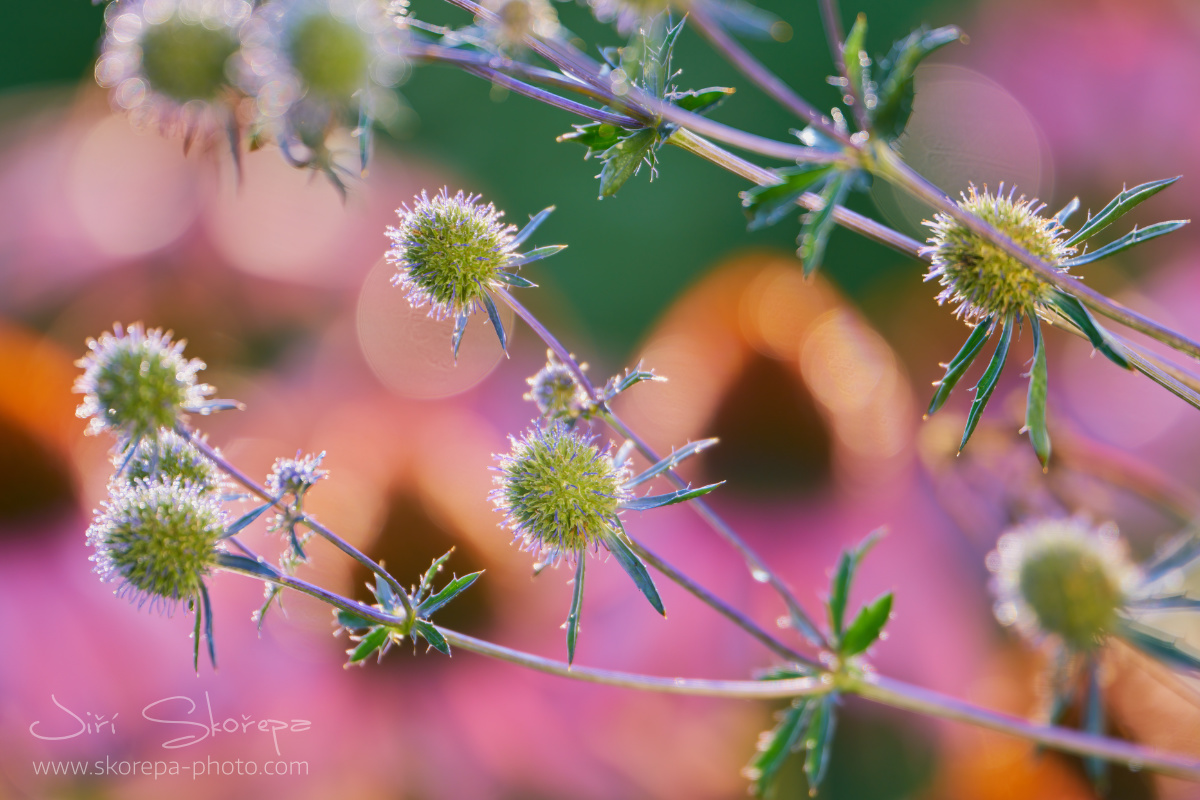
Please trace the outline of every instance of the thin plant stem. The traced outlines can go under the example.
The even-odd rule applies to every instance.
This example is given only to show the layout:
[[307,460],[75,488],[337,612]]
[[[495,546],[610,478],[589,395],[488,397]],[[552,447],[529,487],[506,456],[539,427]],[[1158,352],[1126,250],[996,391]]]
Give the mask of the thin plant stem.
[[688,20],[699,33],[746,78],[790,112],[820,129],[824,133],[844,145],[851,145],[849,137],[842,131],[837,129],[826,116],[805,100],[750,53],[709,16],[702,2],[689,6]]
[[846,66],[844,53],[845,35],[837,0],[819,0],[822,24],[836,71],[845,83],[844,90],[860,130],[867,131],[870,125],[865,106],[858,87],[854,86]]
[[497,70],[485,67],[464,65],[462,69],[466,72],[546,104],[592,120],[632,129],[643,127],[642,123],[630,117],[594,108],[560,96],[522,82]]
[[631,549],[646,562],[700,600],[733,622],[769,649],[783,658],[818,670],[822,669],[821,664],[782,643],[741,612],[732,607],[649,550],[626,531]]
[[1083,756],[1095,756],[1136,769],[1148,769],[1166,775],[1195,781],[1200,779],[1200,761],[1130,743],[1055,726],[1040,725],[1021,718],[981,708],[945,695],[881,676],[874,675],[866,678],[848,680],[843,688],[864,698],[881,704],[930,716],[967,723],[1026,739],[1051,748]]
[[514,312],[524,320],[535,333],[555,354],[562,363],[568,367],[575,379],[593,401],[598,402],[603,398],[587,377],[579,363],[554,335],[522,304],[506,290],[498,286],[491,288]]
[[[415,614],[408,594],[398,582],[380,565],[325,526],[309,516],[301,514],[297,521],[310,528],[357,562],[385,580],[400,600],[410,618]],[[255,481],[218,453],[202,439],[194,436],[180,425],[176,431],[191,442],[207,458],[250,491],[284,511],[289,511],[280,498],[273,497]]]
[[368,621],[400,630],[405,630],[413,618],[410,614],[402,617],[389,614],[355,600],[349,599],[311,583],[281,572],[259,559],[260,564],[269,568],[274,574],[269,578],[258,572],[230,564],[223,564],[219,567],[222,571],[229,572],[276,584],[313,597],[333,607],[353,614]]

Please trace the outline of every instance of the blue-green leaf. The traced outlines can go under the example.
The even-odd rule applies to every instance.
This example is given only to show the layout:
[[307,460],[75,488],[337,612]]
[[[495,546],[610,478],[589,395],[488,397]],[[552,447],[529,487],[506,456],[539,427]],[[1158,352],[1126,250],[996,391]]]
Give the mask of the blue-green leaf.
[[832,176],[821,193],[823,204],[822,208],[808,215],[800,233],[798,255],[801,259],[804,275],[809,276],[820,268],[828,239],[835,227],[833,213],[835,208],[842,203],[850,187],[851,172],[841,171]]
[[268,502],[257,507],[245,513],[226,528],[220,538],[228,538],[237,534],[257,519],[265,512],[274,506],[273,500]]
[[385,626],[380,626],[373,629],[361,639],[357,645],[349,654],[349,663],[357,663],[363,661],[387,642],[389,631]]
[[1184,644],[1182,638],[1172,638],[1145,625],[1129,619],[1121,619],[1118,624],[1119,631],[1124,639],[1151,657],[1173,667],[1187,670],[1196,673],[1200,673],[1200,655]]
[[872,118],[877,134],[887,140],[893,140],[899,137],[906,126],[912,111],[914,92],[913,74],[920,61],[936,50],[963,37],[958,27],[949,26],[931,30],[922,26],[894,44],[888,55],[879,61],[877,103]]
[[536,284],[516,274],[500,271],[496,275],[496,279],[506,284],[515,288],[537,288]]
[[1078,299],[1062,291],[1054,290],[1049,301],[1070,320],[1075,326],[1081,330],[1095,348],[1116,364],[1126,369],[1133,369],[1124,352],[1124,348],[1103,327],[1098,324],[1087,309]]
[[516,235],[509,244],[510,250],[514,250],[523,244],[549,216],[555,210],[555,206],[550,206],[535,214],[530,220]]
[[566,623],[568,654],[568,665],[573,663],[579,628],[584,591],[586,557],[581,555],[578,559],[574,580],[573,596],[568,618]]
[[375,590],[376,596],[385,611],[390,614],[400,607],[400,602],[390,585],[382,575],[375,574]]
[[595,122],[585,125],[575,125],[573,131],[556,137],[558,142],[573,141],[586,147],[588,151],[584,158],[601,155],[619,142],[622,136],[627,133],[624,129],[610,123]]
[[501,345],[502,350],[507,354],[507,335],[502,321],[497,308],[489,293],[483,292],[482,297],[489,319]]
[[750,793],[758,798],[771,795],[779,772],[789,756],[802,746],[802,737],[806,731],[817,703],[811,701],[807,698],[799,698],[787,709],[774,729],[760,736],[757,752],[751,761],[743,771],[743,775],[751,781]]
[[431,647],[448,656],[451,654],[449,646],[442,634],[431,624],[422,620],[417,620],[414,624],[414,633],[419,634]]
[[659,614],[665,616],[665,611],[656,588],[645,566],[624,541],[624,533],[620,531],[612,531],[606,539],[606,544],[616,560]]
[[631,499],[621,504],[621,508],[630,510],[643,511],[687,501],[706,494],[721,486],[726,481],[722,481],[717,483],[701,487],[680,490],[666,494],[649,496]]
[[839,652],[844,656],[852,656],[864,652],[878,639],[890,616],[893,600],[893,594],[888,592],[863,607],[841,637]]
[[217,661],[215,653],[215,641],[213,635],[213,615],[210,596],[206,586],[201,582],[199,589],[201,604],[203,609],[204,625],[204,635],[207,642],[208,653],[210,657],[210,662],[214,670],[217,668]]
[[771,226],[793,213],[797,213],[796,202],[806,191],[818,191],[825,180],[834,171],[834,165],[815,162],[807,162],[793,167],[781,168],[774,171],[781,181],[772,185],[758,186],[741,193],[742,202],[748,221],[748,229],[752,231]]
[[511,260],[506,263],[506,268],[519,267],[551,256],[567,248],[567,245],[549,245],[534,249],[526,253],[517,255]]
[[465,333],[469,317],[467,313],[463,312],[458,315],[455,320],[455,327],[452,336],[452,350],[455,361],[457,360],[460,344]]
[[818,791],[827,771],[832,747],[832,741],[836,725],[836,711],[837,693],[832,693],[822,697],[809,725],[805,741],[807,752],[804,765],[804,770],[811,795]]
[[1075,267],[1096,261],[1116,254],[1148,240],[1173,232],[1188,224],[1190,220],[1176,220],[1157,223],[1141,229],[1136,228],[1128,234],[1100,248],[1063,262],[1064,267]]
[[188,603],[194,615],[193,646],[194,655],[193,662],[194,671],[199,675],[199,659],[202,619],[203,614],[200,605],[193,600]]
[[832,581],[830,595],[827,605],[831,630],[835,639],[840,638],[843,632],[845,611],[856,570],[866,555],[885,533],[885,528],[878,528],[867,535],[859,545],[843,551]]
[[772,666],[762,670],[754,675],[755,679],[764,681],[775,680],[788,680],[806,677],[811,677],[815,674],[813,669],[802,664],[793,663]]
[[338,609],[336,612],[336,618],[340,626],[349,630],[366,629],[374,626],[376,624],[345,610]]
[[847,78],[850,84],[848,88],[857,94],[860,98],[864,96],[864,61],[867,57],[863,49],[867,30],[867,22],[865,14],[859,12],[843,44],[843,58]]
[[261,578],[270,581],[277,579],[279,575],[275,568],[266,562],[227,552],[217,552],[216,557],[216,563],[220,566],[254,574]]
[[1200,610],[1200,598],[1194,598],[1179,594],[1135,599],[1128,603],[1128,607],[1135,610],[1156,611],[1173,611],[1180,610],[1193,611]]
[[1097,214],[1089,217],[1088,221],[1065,243],[1071,245],[1091,237],[1155,194],[1179,180],[1181,176],[1176,177],[1142,184],[1132,189],[1124,189]]
[[714,109],[735,92],[735,89],[727,87],[712,87],[700,90],[691,90],[670,95],[666,98],[680,108],[695,113],[706,113]]
[[[1105,717],[1099,680],[1097,663],[1093,657],[1087,664],[1087,692],[1084,713],[1084,729],[1094,736],[1103,736],[1105,731]],[[1097,756],[1085,757],[1085,769],[1093,785],[1101,796],[1106,795],[1107,777],[1107,761]]]
[[600,174],[600,198],[613,196],[639,169],[643,161],[653,157],[653,149],[658,142],[659,134],[655,129],[647,128],[635,132],[624,137],[603,153],[604,165]]
[[994,317],[987,317],[977,324],[958,353],[946,366],[946,373],[937,384],[937,388],[926,413],[932,415],[941,408],[959,381],[969,368],[990,336]]
[[445,605],[470,586],[483,574],[482,570],[452,580],[440,591],[420,604],[417,615],[426,619]]
[[1193,532],[1188,532],[1179,536],[1170,542],[1143,567],[1146,583],[1153,582],[1176,570],[1181,569],[1191,563],[1200,556],[1200,536]]
[[360,176],[364,178],[367,176],[367,168],[372,144],[373,122],[368,110],[367,104],[363,103],[360,108],[358,127],[355,132],[359,141],[360,161]]
[[714,438],[709,438],[691,442],[679,448],[624,484],[624,488],[631,489],[673,468],[684,460],[718,443],[720,439]]
[[432,561],[430,568],[424,574],[418,587],[417,596],[413,601],[419,604],[427,592],[431,590],[434,579],[454,552],[454,548],[452,547],[447,552]]
[[1025,426],[1036,454],[1044,470],[1048,467],[1048,463],[1051,452],[1051,446],[1046,424],[1046,404],[1048,373],[1044,342],[1039,321],[1036,316],[1031,316],[1030,320],[1034,343],[1034,354],[1026,407]]
[[1071,216],[1078,211],[1081,205],[1079,197],[1075,197],[1062,209],[1054,215],[1055,220],[1061,225],[1065,225]]
[[975,389],[976,395],[972,403],[961,443],[959,448],[960,452],[964,448],[977,425],[984,409],[996,386],[1008,352],[1012,337],[1014,321],[1010,315],[1005,321],[996,349],[988,366]]

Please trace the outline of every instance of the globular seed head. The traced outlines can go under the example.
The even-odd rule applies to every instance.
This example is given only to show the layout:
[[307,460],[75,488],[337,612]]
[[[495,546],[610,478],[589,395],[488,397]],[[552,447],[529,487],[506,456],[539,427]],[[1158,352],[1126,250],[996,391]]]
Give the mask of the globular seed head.
[[552,351],[547,351],[547,365],[533,376],[526,379],[531,389],[522,397],[536,404],[542,416],[548,419],[575,418],[586,408],[588,400],[586,391],[579,384],[570,368],[557,359]]
[[267,477],[267,490],[274,497],[280,497],[289,494],[299,499],[320,481],[328,477],[328,470],[318,468],[325,455],[325,451],[315,455],[310,454],[302,456],[298,452],[296,458],[280,458],[275,461],[271,472]]
[[145,438],[156,440],[163,429],[172,429],[188,409],[198,406],[212,390],[210,386],[196,383],[196,373],[205,367],[204,363],[196,359],[187,360],[181,356],[185,342],[172,342],[170,333],[159,329],[145,330],[139,322],[124,330],[118,323],[112,332],[88,341],[89,353],[75,363],[85,371],[76,381],[74,391],[85,396],[76,413],[81,418],[91,418],[86,432],[93,435],[107,430],[130,444]]
[[96,549],[92,558],[103,581],[120,581],[117,593],[137,598],[139,603],[160,603],[169,610],[177,602],[194,600],[199,596],[203,581],[217,565],[221,539],[227,520],[216,498],[201,491],[200,487],[176,479],[168,481],[139,481],[128,484],[113,483],[110,496],[87,531],[88,542]]
[[240,49],[236,30],[226,27],[210,28],[198,21],[187,21],[176,16],[162,23],[148,26],[142,40],[142,69],[151,88],[181,103],[196,100],[210,101],[216,99],[219,93],[230,85],[226,69],[229,59]]
[[441,318],[470,313],[480,307],[487,289],[494,284],[510,260],[515,227],[501,223],[502,214],[492,204],[482,205],[478,195],[466,195],[460,191],[452,197],[445,188],[431,199],[424,192],[414,200],[412,208],[405,206],[397,210],[401,225],[387,228],[387,236],[394,242],[386,257],[398,269],[391,281],[405,291],[407,299],[416,308],[430,305],[430,315]]
[[553,424],[545,428],[531,428],[519,438],[510,437],[512,452],[496,456],[499,463],[490,498],[505,518],[501,526],[512,530],[524,549],[534,551],[542,559],[554,563],[564,556],[572,562],[587,550],[602,545],[619,524],[620,505],[631,496],[623,485],[628,478],[628,468],[615,466],[611,455],[598,449],[589,436],[570,430],[564,424]]
[[[931,265],[925,280],[937,279],[944,290],[937,297],[939,303],[956,302],[956,315],[972,324],[983,318],[994,315],[1001,319],[1018,314],[1030,315],[1047,302],[1053,287],[1027,266],[948,215],[940,213],[924,224],[933,231],[923,252],[931,257]],[[1075,248],[1065,245],[1065,229],[1053,218],[1043,217],[1038,214],[1045,206],[1023,195],[1014,201],[1012,190],[1005,196],[1002,183],[998,194],[992,195],[985,189],[981,192],[972,184],[958,205],[981,218],[1041,259],[1056,266],[1074,254]]]
[[157,440],[144,439],[139,441],[133,454],[118,453],[112,458],[115,466],[126,465],[124,470],[117,478],[128,482],[178,481],[195,487],[200,494],[218,493],[225,483],[221,471],[189,441],[173,431],[163,431]]
[[326,11],[318,11],[296,21],[287,35],[286,48],[294,70],[309,90],[326,98],[347,100],[359,89],[366,85],[371,54],[368,34],[350,20],[344,20]]
[[1097,529],[1078,519],[1040,520],[1011,531],[1001,537],[994,552],[988,556],[988,566],[995,574],[993,588],[997,598],[996,613],[1002,624],[1015,624],[1026,634],[1037,640],[1051,634],[1076,651],[1093,650],[1113,629],[1122,608],[1137,579],[1137,571],[1126,555],[1124,544],[1111,527]]

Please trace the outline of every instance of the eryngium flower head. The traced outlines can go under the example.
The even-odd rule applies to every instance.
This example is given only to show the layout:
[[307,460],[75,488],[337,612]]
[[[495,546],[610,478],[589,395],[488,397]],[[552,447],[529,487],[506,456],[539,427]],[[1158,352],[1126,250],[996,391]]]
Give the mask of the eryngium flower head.
[[483,0],[481,6],[495,14],[495,21],[477,18],[478,23],[493,43],[502,51],[520,53],[527,49],[523,38],[528,35],[543,38],[555,37],[559,31],[559,23],[556,12],[548,0]]
[[626,35],[670,8],[686,9],[690,0],[587,0],[597,20],[603,23],[612,23],[619,33]]
[[[923,253],[933,259],[925,280],[938,279],[944,290],[937,297],[939,304],[948,300],[957,304],[956,315],[972,324],[988,315],[1004,318],[1018,314],[1029,315],[1046,302],[1054,288],[1028,267],[985,238],[971,231],[948,215],[940,213],[925,223],[933,232]],[[1065,268],[1057,266],[1076,252],[1065,244],[1065,229],[1053,218],[1042,217],[1038,213],[1046,207],[1035,199],[1027,200],[1024,195],[1013,201],[1014,189],[1004,196],[1002,183],[998,194],[992,195],[985,188],[981,194],[972,183],[958,206],[984,220],[1033,254],[1064,272]]]
[[179,601],[192,601],[200,596],[203,581],[217,564],[221,537],[228,521],[216,498],[193,484],[173,480],[111,485],[112,493],[87,532],[88,541],[96,550],[92,558],[103,581],[119,581],[118,596],[136,597],[140,605],[148,600],[152,608],[156,602],[169,610]]
[[156,439],[161,429],[172,429],[184,413],[202,404],[213,387],[196,383],[196,373],[206,366],[198,359],[186,360],[182,355],[185,341],[172,342],[170,333],[155,329],[146,332],[139,322],[124,330],[116,323],[112,333],[103,333],[99,339],[88,339],[89,353],[75,363],[85,371],[76,381],[74,391],[85,395],[75,414],[82,418],[92,417],[85,433],[92,435],[108,430],[120,438],[122,448],[143,438]]
[[136,481],[151,482],[155,481],[168,482],[175,480],[195,487],[202,494],[218,493],[224,484],[223,476],[220,470],[189,441],[173,431],[163,431],[157,440],[141,439],[132,454],[118,453],[113,456],[113,464],[119,468],[124,463],[125,469],[117,478],[131,483]]
[[1128,559],[1124,545],[1111,525],[1097,529],[1078,519],[1039,520],[1004,534],[987,560],[988,567],[995,573],[993,589],[997,599],[995,614],[1002,624],[1015,625],[1033,640],[1055,635],[1069,648],[1079,651],[1091,651],[1111,632],[1138,578],[1137,569]]
[[498,284],[498,275],[510,261],[516,227],[501,223],[502,214],[491,204],[481,205],[479,195],[466,195],[460,191],[452,198],[444,188],[431,199],[423,191],[410,208],[406,205],[396,211],[401,221],[399,227],[388,227],[387,234],[395,246],[387,252],[387,258],[398,270],[391,282],[403,290],[414,309],[430,305],[429,315],[441,319],[469,314],[482,306],[488,288]]
[[180,124],[190,135],[199,127],[213,133],[228,124],[237,95],[233,88],[241,26],[250,15],[251,5],[243,0],[124,0],[110,4],[105,11],[107,31],[95,71],[99,85],[112,89],[115,104],[133,114],[135,122],[155,124],[162,128]]
[[547,365],[533,376],[526,379],[531,390],[522,397],[536,404],[542,416],[551,419],[578,417],[587,406],[588,398],[585,390],[579,384],[570,368],[557,359],[552,351],[547,351]]
[[290,494],[299,499],[318,482],[328,477],[328,470],[320,469],[319,466],[325,455],[325,451],[315,455],[301,456],[298,451],[296,458],[280,458],[276,460],[267,479],[267,491],[274,497],[282,497],[286,494]]
[[599,450],[593,442],[594,438],[569,430],[564,424],[554,424],[544,428],[531,428],[519,438],[511,437],[511,453],[496,456],[499,462],[490,499],[505,516],[502,526],[513,531],[523,550],[531,550],[541,560],[554,564],[564,557],[572,563],[589,548],[595,549],[602,545],[619,525],[619,506],[632,495],[622,486],[628,477],[628,468],[615,466],[610,454]]

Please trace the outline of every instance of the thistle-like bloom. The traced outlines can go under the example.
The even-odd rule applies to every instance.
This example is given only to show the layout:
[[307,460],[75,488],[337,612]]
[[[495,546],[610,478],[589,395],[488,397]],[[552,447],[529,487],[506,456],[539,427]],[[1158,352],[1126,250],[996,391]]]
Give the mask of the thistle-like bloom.
[[[1004,319],[1016,315],[1029,316],[1048,303],[1053,287],[1026,265],[948,215],[940,213],[925,223],[933,232],[923,253],[931,257],[931,266],[925,280],[937,279],[943,288],[937,299],[939,304],[950,301],[956,304],[955,315],[972,324],[989,317]],[[959,205],[965,210],[979,217],[1041,259],[1057,267],[1075,254],[1076,249],[1066,244],[1066,230],[1057,218],[1039,216],[1046,205],[1023,195],[1014,201],[1015,187],[1005,196],[1002,183],[998,194],[992,195],[985,189],[981,194],[972,183]]]
[[124,0],[112,3],[104,10],[107,30],[95,71],[98,84],[112,90],[113,103],[130,113],[136,124],[155,125],[164,131],[177,129],[189,136],[195,133],[210,134],[230,127],[239,93],[235,87],[241,28],[251,12],[251,4],[242,0]]
[[526,48],[524,37],[530,35],[541,38],[551,38],[559,34],[560,27],[556,12],[548,0],[483,0],[482,6],[496,15],[496,21],[477,19],[477,23],[491,42],[501,51],[516,54],[524,52]]
[[139,322],[125,330],[117,323],[112,333],[103,333],[99,339],[88,339],[89,354],[75,363],[85,371],[76,381],[74,391],[85,396],[76,413],[81,418],[92,417],[85,432],[91,436],[107,430],[118,437],[120,450],[143,439],[156,440],[163,429],[173,429],[187,411],[205,411],[206,397],[214,390],[210,386],[196,382],[196,373],[206,366],[198,359],[187,360],[182,355],[185,341],[172,342],[170,333],[156,328],[146,332]]
[[496,306],[489,292],[507,286],[530,287],[535,285],[509,271],[558,252],[566,246],[547,246],[520,255],[516,250],[552,211],[552,207],[539,212],[521,231],[502,222],[503,214],[491,204],[483,205],[478,195],[467,195],[460,191],[451,197],[445,187],[431,199],[425,192],[415,199],[412,208],[406,205],[397,210],[401,225],[388,228],[386,234],[394,244],[385,256],[398,270],[391,283],[402,289],[413,308],[429,307],[429,316],[439,319],[454,318],[456,325],[451,345],[456,355],[470,314],[485,308],[502,346],[506,348],[506,336]]
[[[570,368],[561,362],[552,351],[547,350],[547,365],[533,376],[525,380],[531,388],[522,398],[536,404],[541,415],[548,419],[578,419],[588,408],[590,404],[586,390],[579,384]],[[586,370],[586,364],[580,367]]]
[[632,498],[632,493],[623,486],[630,476],[628,467],[615,465],[611,452],[600,450],[594,443],[594,437],[575,432],[560,423],[546,427],[530,429],[519,438],[511,436],[512,452],[498,457],[499,465],[491,500],[505,516],[503,525],[513,532],[522,549],[534,552],[539,560],[554,564],[564,557],[572,564],[588,550],[606,546],[620,526],[619,513],[623,503]]
[[315,455],[310,454],[302,456],[298,451],[296,458],[280,458],[275,461],[271,472],[267,477],[267,489],[272,496],[279,497],[290,494],[299,500],[320,481],[328,477],[328,470],[318,468],[325,455],[324,451]]
[[222,472],[189,441],[175,432],[167,430],[161,433],[157,441],[141,439],[131,455],[116,453],[113,458],[114,466],[125,468],[116,478],[130,483],[139,482],[168,482],[175,481],[192,486],[202,495],[213,494],[219,496],[225,482]]
[[197,485],[175,479],[168,481],[138,481],[127,484],[113,483],[112,493],[87,531],[87,540],[97,550],[92,558],[103,581],[120,582],[117,595],[134,597],[140,606],[148,601],[152,608],[157,604],[170,611],[179,600],[193,605],[204,592],[204,580],[217,565],[227,520],[217,498]]

